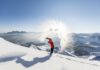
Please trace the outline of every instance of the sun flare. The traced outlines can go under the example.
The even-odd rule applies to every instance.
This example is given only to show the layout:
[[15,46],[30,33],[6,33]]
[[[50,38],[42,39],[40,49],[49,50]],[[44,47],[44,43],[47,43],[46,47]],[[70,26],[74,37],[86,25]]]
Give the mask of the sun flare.
[[66,24],[61,21],[52,20],[48,20],[48,21],[43,22],[41,26],[40,24],[40,29],[39,27],[40,31],[44,32],[44,33],[41,38],[41,40],[46,39],[44,38],[49,37],[53,38],[54,36],[58,36],[60,39],[61,50],[62,50],[68,46],[69,41],[71,38],[71,32],[67,26]]

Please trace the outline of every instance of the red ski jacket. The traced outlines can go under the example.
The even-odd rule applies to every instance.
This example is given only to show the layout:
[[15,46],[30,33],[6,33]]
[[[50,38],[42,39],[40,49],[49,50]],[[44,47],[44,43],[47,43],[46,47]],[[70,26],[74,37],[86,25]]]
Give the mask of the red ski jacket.
[[45,38],[49,40],[48,43],[49,43],[51,48],[54,48],[54,44],[51,38]]

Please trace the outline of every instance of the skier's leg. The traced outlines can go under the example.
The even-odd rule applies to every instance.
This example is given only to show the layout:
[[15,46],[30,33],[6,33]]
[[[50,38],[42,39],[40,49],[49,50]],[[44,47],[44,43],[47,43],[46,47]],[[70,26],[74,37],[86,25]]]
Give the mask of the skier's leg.
[[50,56],[51,54],[52,56],[53,50],[55,48],[51,48]]

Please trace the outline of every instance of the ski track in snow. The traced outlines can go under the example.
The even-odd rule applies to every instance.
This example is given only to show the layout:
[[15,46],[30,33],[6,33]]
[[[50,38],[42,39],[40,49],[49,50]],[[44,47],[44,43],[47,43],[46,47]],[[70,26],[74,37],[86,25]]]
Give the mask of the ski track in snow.
[[92,64],[87,62],[82,61],[84,62],[78,60],[72,59],[67,57],[59,56],[61,58],[68,59],[66,60],[77,62],[87,64],[95,66],[100,66],[100,65],[96,64]]

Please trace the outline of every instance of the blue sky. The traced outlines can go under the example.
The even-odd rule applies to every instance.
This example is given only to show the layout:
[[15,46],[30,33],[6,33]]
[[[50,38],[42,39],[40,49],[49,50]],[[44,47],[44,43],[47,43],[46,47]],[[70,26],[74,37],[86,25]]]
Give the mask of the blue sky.
[[87,33],[100,32],[100,0],[0,0],[0,32],[6,32],[14,30],[19,30],[19,31],[23,30],[28,31],[35,31],[35,26],[41,25],[40,24],[41,22],[46,20],[51,19],[60,20],[65,22],[65,24],[67,24],[73,32],[80,33]]

